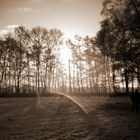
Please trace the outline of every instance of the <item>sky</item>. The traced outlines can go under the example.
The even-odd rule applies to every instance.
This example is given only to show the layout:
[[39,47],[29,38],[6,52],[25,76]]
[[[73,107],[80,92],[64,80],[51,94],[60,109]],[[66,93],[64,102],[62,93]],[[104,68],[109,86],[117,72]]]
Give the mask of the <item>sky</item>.
[[99,29],[100,28],[100,24],[99,24],[102,18],[100,14],[102,7],[102,0],[0,0],[0,32],[6,32],[6,31],[11,29],[16,26],[21,25],[28,27],[42,26],[48,28],[48,29],[53,28],[57,28],[61,30],[65,35],[66,37],[70,38],[74,35],[76,34],[81,35],[89,35],[94,36]]

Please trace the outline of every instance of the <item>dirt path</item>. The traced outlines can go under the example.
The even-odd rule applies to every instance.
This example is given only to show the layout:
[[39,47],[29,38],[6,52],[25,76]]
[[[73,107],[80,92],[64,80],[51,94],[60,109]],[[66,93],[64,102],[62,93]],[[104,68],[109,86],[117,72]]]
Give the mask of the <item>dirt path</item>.
[[[59,97],[51,97],[41,98],[39,103],[36,98],[18,98],[0,99],[0,140],[125,140],[139,140],[140,138],[139,131],[140,133],[140,115],[136,113],[132,113],[130,110],[131,105],[129,98],[121,98],[87,97],[83,97],[75,98],[79,102],[89,111],[86,113],[76,104],[72,101],[67,99],[66,97],[61,96]],[[104,103],[99,103],[102,101]]]

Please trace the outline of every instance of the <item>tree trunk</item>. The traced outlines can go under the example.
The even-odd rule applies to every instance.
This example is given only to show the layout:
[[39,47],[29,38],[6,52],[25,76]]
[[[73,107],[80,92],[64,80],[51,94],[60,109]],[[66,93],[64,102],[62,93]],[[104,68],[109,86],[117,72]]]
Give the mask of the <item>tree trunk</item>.
[[125,69],[124,72],[125,83],[126,93],[130,92],[129,91],[129,81],[127,69]]

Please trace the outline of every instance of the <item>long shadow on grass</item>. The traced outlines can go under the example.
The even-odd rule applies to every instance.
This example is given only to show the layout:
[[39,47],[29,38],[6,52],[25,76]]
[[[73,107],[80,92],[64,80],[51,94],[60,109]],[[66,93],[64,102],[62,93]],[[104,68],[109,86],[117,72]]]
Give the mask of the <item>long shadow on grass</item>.
[[108,98],[106,102],[103,104],[97,107],[96,108],[95,110],[91,111],[88,115],[88,119],[87,121],[88,127],[87,127],[89,134],[87,138],[88,139],[93,139],[108,140],[112,140],[116,139],[120,140],[129,139],[127,140],[133,139],[135,140],[140,139],[140,133],[139,135],[140,129],[140,115],[137,113],[132,113],[131,110],[131,104],[129,100],[129,98],[120,98],[116,97],[118,98]]

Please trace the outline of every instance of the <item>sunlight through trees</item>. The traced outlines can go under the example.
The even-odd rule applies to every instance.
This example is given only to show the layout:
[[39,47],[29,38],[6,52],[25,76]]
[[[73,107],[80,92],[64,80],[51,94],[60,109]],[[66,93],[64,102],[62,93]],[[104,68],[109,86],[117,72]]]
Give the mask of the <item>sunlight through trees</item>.
[[139,40],[140,30],[140,17],[138,1],[131,0],[127,1],[119,0],[105,0],[103,3],[103,8],[101,14],[105,17],[101,22],[100,29],[95,37],[89,36],[84,36],[75,35],[73,39],[66,39],[61,31],[57,29],[48,29],[40,26],[29,29],[23,26],[15,27],[14,31],[7,33],[0,38],[0,93],[31,93],[44,94],[55,91],[63,91],[75,94],[86,94],[90,93],[97,94],[104,94],[120,92],[133,92],[135,88],[139,87],[140,81],[140,64],[139,66],[140,58]]

